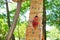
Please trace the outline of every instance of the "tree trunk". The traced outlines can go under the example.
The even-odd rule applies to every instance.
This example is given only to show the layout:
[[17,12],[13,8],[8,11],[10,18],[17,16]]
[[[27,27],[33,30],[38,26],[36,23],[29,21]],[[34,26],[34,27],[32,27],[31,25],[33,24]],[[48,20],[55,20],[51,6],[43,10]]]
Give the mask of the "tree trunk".
[[46,40],[46,11],[45,7],[46,9],[45,4],[45,0],[43,2],[43,30],[44,36],[44,40]]
[[6,5],[7,17],[8,25],[10,29],[10,18],[9,11],[8,4],[7,0],[6,1]]
[[21,3],[21,0],[20,1],[20,2],[17,2],[17,7],[16,12],[14,17],[13,24],[12,24],[10,29],[7,35],[6,40],[10,40],[13,33],[16,26],[16,22],[17,23],[20,11]]
[[[43,24],[42,24],[42,21],[43,21],[43,16],[42,15],[43,15],[43,2],[44,0],[31,0],[31,5],[30,5],[30,16],[29,16],[29,23],[26,31],[26,40],[44,40],[44,35],[43,35]],[[35,21],[33,20],[35,18],[36,15],[38,17],[37,23],[38,22],[38,26],[36,26],[36,28],[34,29],[33,25],[32,25],[32,22]],[[35,24],[35,25],[37,25]],[[35,22],[36,23],[36,22]]]
[[[8,4],[7,0],[6,1],[6,5],[7,17],[8,26],[10,29],[10,16],[9,11]],[[11,40],[15,40],[15,38],[13,34],[11,38],[13,39]]]

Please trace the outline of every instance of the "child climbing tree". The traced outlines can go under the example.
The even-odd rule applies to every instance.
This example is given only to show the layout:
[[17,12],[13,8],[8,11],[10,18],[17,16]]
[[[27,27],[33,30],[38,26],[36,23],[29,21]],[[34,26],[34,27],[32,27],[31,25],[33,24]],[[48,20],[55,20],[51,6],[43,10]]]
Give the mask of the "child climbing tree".
[[29,24],[26,31],[26,40],[44,40],[43,30],[43,26],[42,22],[43,20],[43,0],[31,0],[30,10],[29,23]]

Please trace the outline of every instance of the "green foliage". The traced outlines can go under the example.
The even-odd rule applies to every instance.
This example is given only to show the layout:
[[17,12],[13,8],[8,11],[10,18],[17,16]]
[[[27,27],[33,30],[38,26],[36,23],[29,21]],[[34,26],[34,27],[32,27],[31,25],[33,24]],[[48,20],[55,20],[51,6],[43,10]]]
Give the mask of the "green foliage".
[[[24,23],[20,23],[20,25],[17,25],[15,30],[14,33],[16,37],[25,38],[26,34],[25,36],[26,32],[27,22],[22,22]],[[18,33],[19,31],[19,35]]]
[[52,25],[54,25],[58,28],[60,28],[60,10],[59,12],[60,8],[60,2],[59,4],[60,0],[52,0],[48,1],[46,0],[45,4],[46,8],[46,13],[49,14],[45,17],[47,17],[47,24]]
[[[60,8],[60,0],[48,0],[50,1],[46,0],[45,2],[46,10],[46,15],[47,13],[46,17],[47,19],[46,20],[47,24],[51,26],[53,28],[52,26],[55,26],[53,27],[55,28],[50,31],[45,32],[47,33],[46,36],[47,34],[47,38],[48,38],[51,40],[60,40],[60,31],[59,33],[60,27],[60,10],[59,12]],[[48,40],[49,39],[47,39],[47,40]]]
[[4,19],[2,18],[5,16],[1,15],[0,16],[1,16],[0,19],[1,17],[0,22],[0,40],[5,40],[6,34],[9,28],[8,27],[7,23],[4,23]]
[[60,34],[59,30],[55,29],[57,28],[53,26],[52,28],[54,28],[52,30],[48,31],[47,32],[47,38],[48,36],[51,40],[54,39],[52,40],[57,40],[58,39],[59,40],[60,38]]
[[4,8],[5,0],[0,0],[0,7],[3,8]]

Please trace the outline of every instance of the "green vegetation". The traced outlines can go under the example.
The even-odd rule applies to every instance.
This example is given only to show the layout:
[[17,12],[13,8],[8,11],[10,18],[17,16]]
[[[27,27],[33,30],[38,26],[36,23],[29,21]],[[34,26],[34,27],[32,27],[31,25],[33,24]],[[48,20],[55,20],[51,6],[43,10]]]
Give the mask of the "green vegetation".
[[[46,12],[46,16],[47,20],[46,18],[46,24],[50,26],[52,29],[52,30],[48,31],[50,30],[46,31],[46,39],[49,40],[60,40],[60,30],[59,32],[60,28],[60,0],[45,0]],[[29,10],[30,6],[30,1],[26,1],[22,3],[20,13],[19,19],[16,26],[14,33],[14,35],[16,39],[16,40],[20,38],[22,40],[24,40],[26,35],[25,36],[26,32],[26,28],[28,24],[27,19],[26,21],[26,16],[25,15],[28,10]],[[0,40],[5,40],[7,33],[9,29],[7,22],[7,17],[6,9],[5,5],[6,7],[5,2],[4,0],[0,0]],[[11,25],[12,24],[14,16],[14,14],[16,10],[16,3],[9,3],[9,7],[10,21]],[[23,22],[22,20],[22,16],[25,20]]]
[[47,38],[48,36],[50,40],[60,40],[60,30],[59,32],[60,28],[60,10],[59,12],[60,8],[60,0],[48,0],[50,1],[46,0],[45,3],[47,16],[46,14],[47,21],[46,19],[47,25],[50,25],[53,29],[50,31],[45,32],[47,33]]

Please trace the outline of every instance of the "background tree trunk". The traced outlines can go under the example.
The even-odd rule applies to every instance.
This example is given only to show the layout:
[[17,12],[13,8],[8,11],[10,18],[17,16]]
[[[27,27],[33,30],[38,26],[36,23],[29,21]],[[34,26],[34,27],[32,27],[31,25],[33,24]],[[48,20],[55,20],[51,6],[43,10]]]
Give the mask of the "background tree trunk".
[[42,21],[43,25],[43,30],[44,40],[46,40],[46,11],[45,7],[46,9],[45,4],[45,0],[43,2],[43,23]]
[[[9,11],[8,4],[7,0],[6,1],[6,5],[7,17],[8,26],[10,29],[10,16]],[[13,39],[11,40],[15,40],[15,38],[13,34],[11,38]]]
[[20,2],[17,2],[17,7],[16,12],[14,17],[13,24],[12,24],[10,29],[7,35],[6,40],[10,40],[15,28],[16,24],[17,23],[20,11],[21,3],[21,0],[20,1]]

